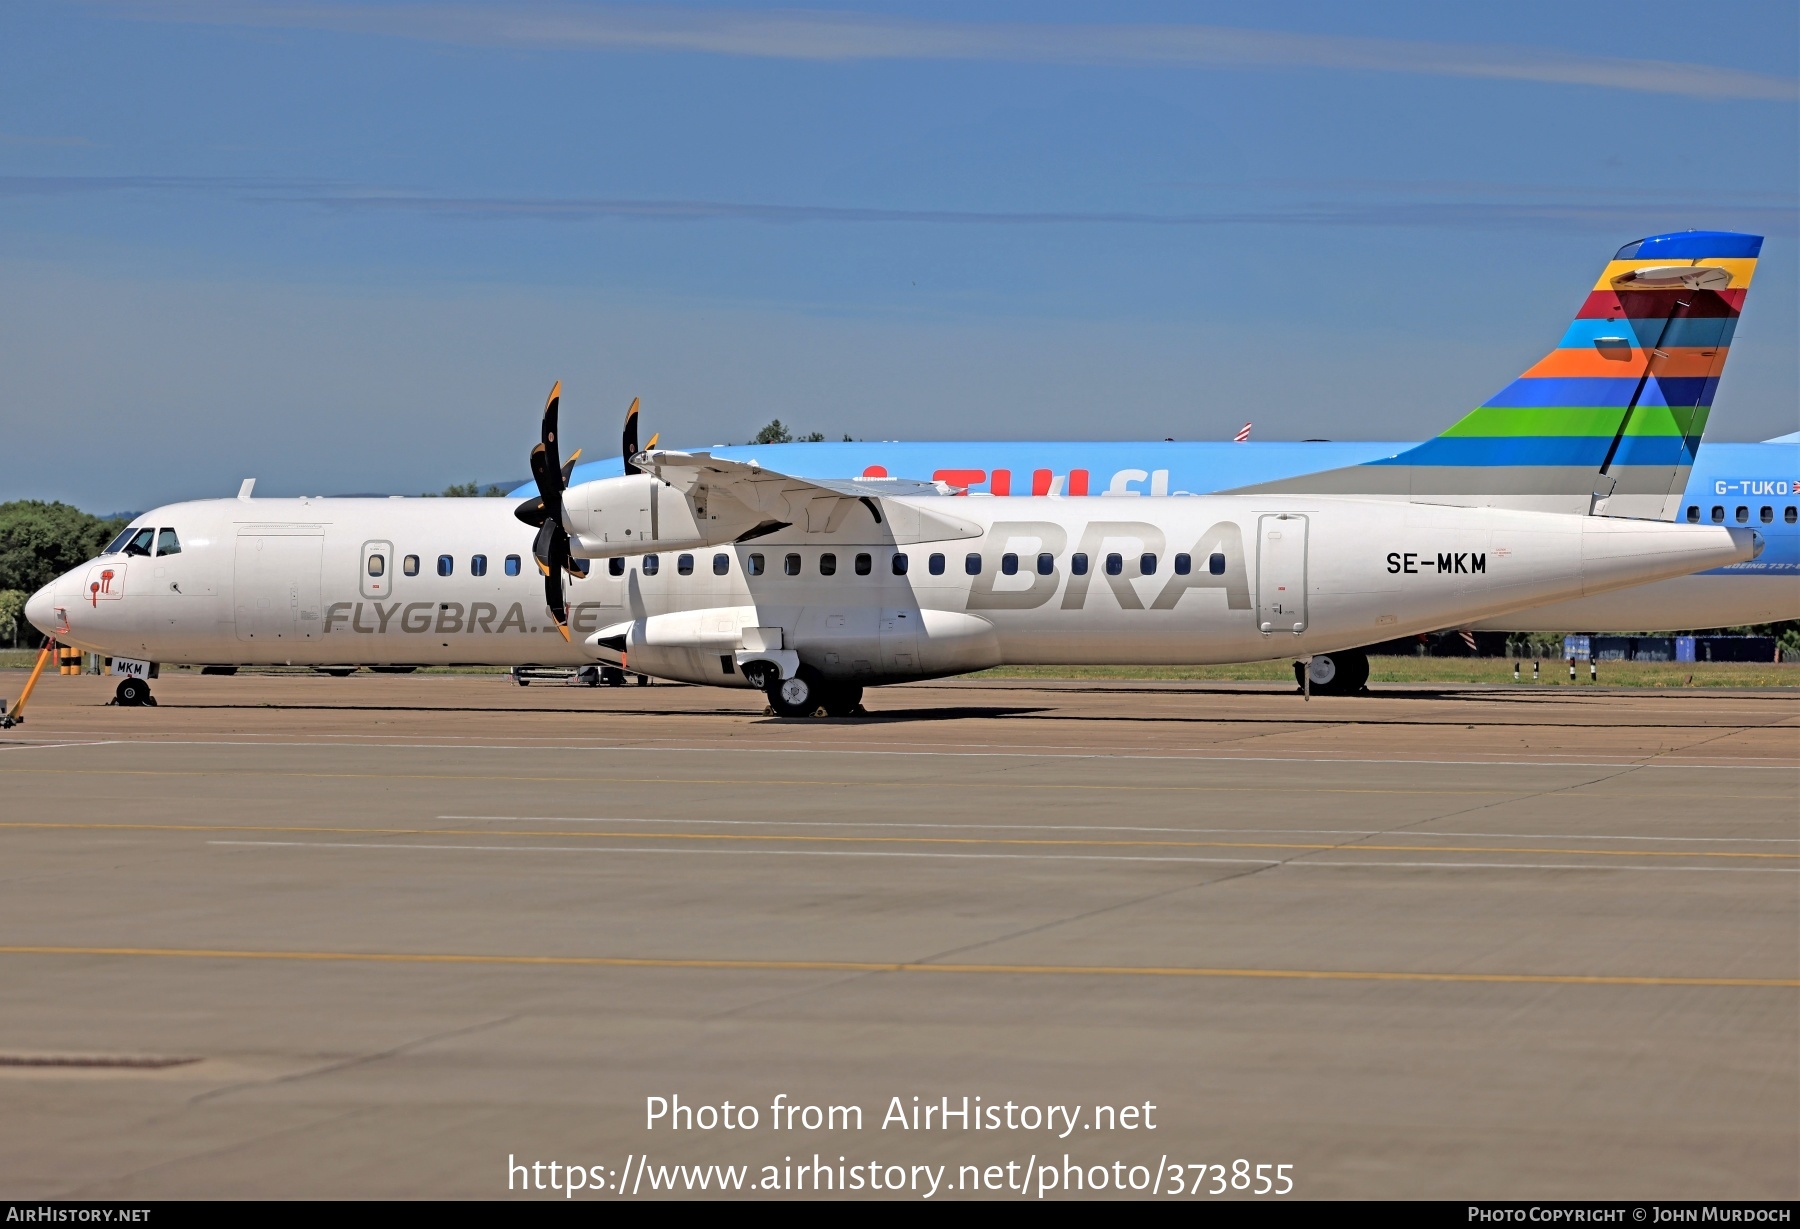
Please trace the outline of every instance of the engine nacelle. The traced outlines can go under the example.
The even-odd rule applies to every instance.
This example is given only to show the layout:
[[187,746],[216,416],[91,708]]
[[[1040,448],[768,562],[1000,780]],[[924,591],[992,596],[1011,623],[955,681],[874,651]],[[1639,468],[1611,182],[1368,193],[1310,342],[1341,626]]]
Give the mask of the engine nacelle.
[[687,493],[651,475],[641,473],[586,482],[569,488],[563,495],[563,522],[571,537],[571,553],[580,558],[601,558],[642,554],[650,551],[696,549],[731,542],[757,524],[757,518],[732,499],[709,500],[704,484]]

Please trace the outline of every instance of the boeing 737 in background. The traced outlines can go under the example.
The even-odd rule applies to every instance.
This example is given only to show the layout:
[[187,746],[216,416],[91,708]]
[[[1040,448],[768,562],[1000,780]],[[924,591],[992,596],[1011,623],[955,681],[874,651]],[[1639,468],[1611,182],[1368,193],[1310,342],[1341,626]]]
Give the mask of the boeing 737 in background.
[[[1158,446],[1017,445],[1017,466],[909,477],[875,455],[839,477],[805,476],[757,448],[625,453],[622,475],[594,478],[559,460],[555,392],[531,463],[538,494],[516,509],[487,500],[237,499],[174,504],[140,516],[100,559],[69,572],[31,598],[26,614],[42,631],[146,675],[156,662],[406,666],[438,663],[597,664],[697,683],[764,689],[778,713],[855,710],[865,685],[952,674],[1004,663],[1220,662],[1331,655],[1353,664],[1360,645],[1449,626],[1535,626],[1530,611],[1755,560],[1793,514],[1738,513],[1736,498],[1674,521],[1761,243],[1754,236],[1689,231],[1628,244],[1608,266],[1559,348],[1435,440],[1355,460],[1336,455],[1308,476],[1238,473],[1219,494],[1181,496],[1172,465],[1114,469],[1103,494],[1139,494],[1130,504],[1081,499],[1080,469],[1030,465],[1033,450]],[[851,444],[781,450],[818,468]],[[121,699],[147,696],[140,679],[124,680]],[[983,484],[992,498],[945,498]]]

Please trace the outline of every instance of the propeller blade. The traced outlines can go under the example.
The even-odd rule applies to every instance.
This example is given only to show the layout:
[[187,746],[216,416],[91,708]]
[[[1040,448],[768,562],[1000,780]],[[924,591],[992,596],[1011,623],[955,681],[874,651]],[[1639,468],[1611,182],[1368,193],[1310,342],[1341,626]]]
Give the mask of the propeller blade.
[[547,520],[547,508],[541,496],[535,496],[521,502],[515,509],[515,517],[527,525],[534,527],[542,525]]
[[545,576],[545,585],[547,609],[564,640],[569,642],[568,612],[564,588],[564,576],[571,560],[569,552],[569,537],[560,525],[555,525],[551,537],[548,564]]
[[627,476],[642,471],[631,459],[640,451],[638,443],[638,429],[640,401],[634,397],[626,416],[622,439],[622,456],[624,460],[624,472]]

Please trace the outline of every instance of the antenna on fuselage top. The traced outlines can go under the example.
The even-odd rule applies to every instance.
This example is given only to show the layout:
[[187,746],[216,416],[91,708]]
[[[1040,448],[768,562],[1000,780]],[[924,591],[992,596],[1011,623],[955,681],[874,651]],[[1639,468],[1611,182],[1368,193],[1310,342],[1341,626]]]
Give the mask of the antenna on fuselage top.
[[241,500],[250,500],[253,496],[253,491],[257,480],[254,478],[248,478],[243,480],[238,491],[237,498]]

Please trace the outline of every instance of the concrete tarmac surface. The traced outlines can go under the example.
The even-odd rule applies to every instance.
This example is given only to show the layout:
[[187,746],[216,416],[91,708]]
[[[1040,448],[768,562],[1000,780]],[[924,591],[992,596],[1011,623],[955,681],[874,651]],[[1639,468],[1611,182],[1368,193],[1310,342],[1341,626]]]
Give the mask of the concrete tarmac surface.
[[[0,749],[0,1194],[10,1198],[501,1197],[580,1165],[584,1198],[688,1195],[680,1165],[745,1165],[745,1194],[793,1194],[795,1161],[897,1198],[950,1197],[1028,1198],[1079,1166],[1084,1195],[1191,1187],[1255,1198],[1257,1165],[1287,1165],[1294,1197],[1796,1199],[1800,1194],[1800,713],[1793,693],[1387,686],[1369,697],[1312,699],[1258,684],[953,681],[871,691],[868,719],[780,721],[741,690],[515,686],[501,676],[196,676],[159,679],[157,708],[107,708],[113,679],[48,677]],[[883,1124],[893,1107],[964,1105],[1014,1115],[993,1129]],[[646,1125],[650,1097],[690,1107],[754,1107],[756,1127]],[[807,1129],[807,1106],[840,1116]]]

